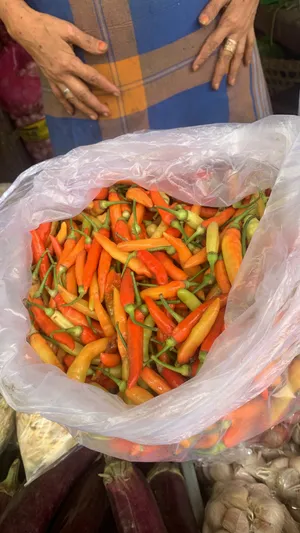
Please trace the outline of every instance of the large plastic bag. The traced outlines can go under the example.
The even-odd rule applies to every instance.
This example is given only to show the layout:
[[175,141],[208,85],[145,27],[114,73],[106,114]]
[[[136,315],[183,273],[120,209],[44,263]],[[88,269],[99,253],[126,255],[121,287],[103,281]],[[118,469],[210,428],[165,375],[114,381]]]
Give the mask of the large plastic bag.
[[[113,455],[140,460],[159,460],[197,458],[201,452],[188,438],[198,434],[259,394],[282,372],[300,351],[300,267],[300,214],[300,119],[296,117],[271,117],[251,125],[215,125],[178,130],[135,134],[92,146],[77,149],[65,156],[40,164],[25,172],[4,196],[0,205],[0,241],[1,245],[0,278],[1,321],[0,338],[0,381],[2,394],[16,410],[39,414],[67,427],[79,442],[87,446]],[[155,186],[183,201],[213,206],[226,206],[261,188],[274,187],[269,204],[258,231],[252,241],[230,297],[226,317],[227,328],[216,343],[199,374],[181,387],[140,406],[128,406],[117,396],[110,395],[92,386],[71,381],[59,369],[44,365],[26,342],[29,320],[22,302],[29,288],[31,252],[29,231],[44,221],[67,218],[78,214],[92,199],[100,187],[110,185],[122,179],[130,179],[148,188]],[[274,424],[268,411],[249,431],[249,439]],[[291,409],[297,409],[296,397]],[[270,369],[257,378],[266,367]]]

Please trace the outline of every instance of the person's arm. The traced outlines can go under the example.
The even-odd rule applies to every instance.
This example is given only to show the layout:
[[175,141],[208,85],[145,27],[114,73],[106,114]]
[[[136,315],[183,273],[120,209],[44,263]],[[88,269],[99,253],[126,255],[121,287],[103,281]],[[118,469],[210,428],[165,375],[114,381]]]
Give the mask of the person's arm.
[[231,86],[235,84],[238,71],[242,63],[249,65],[251,61],[255,39],[254,26],[254,21],[259,2],[259,0],[218,0],[210,0],[200,16],[199,21],[201,25],[207,26],[221,14],[217,28],[210,35],[202,47],[199,54],[195,60],[193,66],[194,71],[198,70],[207,59],[219,48],[219,58],[215,70],[212,82],[213,88],[217,90],[219,87],[224,75],[228,75],[228,82]]
[[91,36],[87,35],[70,23],[48,15],[39,13],[30,8],[23,0],[0,0],[0,18],[6,26],[11,37],[24,47],[33,58],[43,73],[49,81],[52,91],[70,115],[74,115],[74,107],[96,121],[99,115],[109,116],[109,108],[100,102],[98,98],[90,91],[90,85],[119,96],[119,89],[93,68],[83,63],[74,53],[73,46],[77,46],[94,55],[101,55],[107,51],[107,45]]

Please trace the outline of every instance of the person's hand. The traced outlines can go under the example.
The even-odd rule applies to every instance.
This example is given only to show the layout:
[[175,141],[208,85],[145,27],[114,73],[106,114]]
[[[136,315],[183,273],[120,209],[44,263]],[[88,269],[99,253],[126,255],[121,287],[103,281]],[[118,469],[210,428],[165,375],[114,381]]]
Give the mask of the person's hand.
[[10,32],[15,39],[24,47],[33,58],[47,79],[54,94],[70,115],[74,115],[74,108],[82,112],[95,121],[99,115],[108,116],[110,112],[107,106],[101,103],[97,97],[91,92],[90,87],[96,87],[117,96],[121,95],[118,88],[99,73],[94,68],[83,63],[74,53],[73,46],[77,46],[92,54],[101,55],[107,51],[107,45],[91,36],[87,35],[72,24],[51,16],[39,13],[30,9],[26,9],[22,18],[22,24],[11,23]]
[[200,24],[207,26],[225,9],[221,15],[217,27],[206,40],[193,64],[193,71],[198,70],[203,63],[220,47],[219,55],[212,81],[212,85],[217,91],[224,76],[228,74],[228,83],[233,86],[236,80],[237,74],[242,62],[246,65],[250,65],[255,40],[254,27],[254,22],[259,0],[231,0],[228,4],[228,0],[210,0],[208,4],[199,17]]

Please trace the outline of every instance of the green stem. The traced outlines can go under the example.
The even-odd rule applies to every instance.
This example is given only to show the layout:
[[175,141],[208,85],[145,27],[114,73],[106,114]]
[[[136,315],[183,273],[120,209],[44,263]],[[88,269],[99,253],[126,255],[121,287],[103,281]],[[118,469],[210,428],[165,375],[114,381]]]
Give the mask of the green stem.
[[203,289],[208,286],[213,284],[215,282],[215,278],[214,275],[210,274],[208,274],[204,276],[203,282],[196,287],[193,291],[193,294],[197,293],[198,291]]
[[51,337],[56,334],[59,333],[67,333],[75,337],[80,338],[80,337],[82,333],[82,328],[79,326],[76,326],[64,329],[62,329],[64,328],[56,330],[51,333]]
[[85,292],[83,288],[80,288],[78,297],[77,297],[69,303],[66,303],[61,306],[64,307],[72,306],[76,303],[82,299],[85,294]]
[[49,269],[47,271],[38,291],[35,292],[34,297],[35,298],[40,298],[44,290],[49,276],[54,267],[53,265],[50,265]]
[[104,369],[101,369],[101,372],[112,380],[119,388],[120,392],[125,392],[125,391],[127,387],[126,382],[117,378],[114,376],[108,371]]
[[133,203],[133,211],[132,209],[133,215],[133,220],[132,231],[134,235],[138,238],[141,232],[141,228],[137,221],[136,204],[136,200],[134,200]]
[[160,296],[160,299],[164,307],[175,320],[179,323],[183,320],[183,317],[182,317],[172,309],[167,301],[163,296]]
[[47,336],[48,335],[41,334],[42,337],[50,343],[61,348],[67,353],[75,357],[77,356],[77,353],[76,353],[67,346],[59,342],[52,338]]
[[176,341],[172,338],[170,338],[165,341],[165,344],[163,348],[160,352],[156,354],[157,359],[158,358],[165,353],[176,346]]
[[32,280],[34,281],[38,281],[39,279],[39,271],[41,266],[42,260],[43,262],[44,257],[47,253],[47,249],[41,256],[36,265],[33,271],[32,276]]
[[75,229],[74,231],[79,234],[85,238],[85,243],[86,245],[90,245],[92,242],[92,241],[91,237],[82,231],[78,229]]
[[259,196],[253,200],[248,204],[243,204],[242,202],[238,202],[234,204],[233,203],[233,208],[236,209],[243,209],[243,208],[247,209],[251,207],[257,203],[258,199],[262,196],[261,193],[262,192],[259,192]]
[[186,244],[190,244],[193,241],[199,237],[203,235],[203,228],[199,227],[188,239],[186,242]]
[[145,329],[148,329],[152,331],[158,331],[158,328],[154,327],[147,326],[147,325],[143,323],[136,320],[135,318],[135,314],[136,306],[132,304],[129,304],[125,306],[125,310],[132,322],[136,325],[141,327]]
[[124,265],[121,275],[121,277],[123,277],[127,268],[128,268],[128,266],[132,258],[136,257],[136,252],[130,252],[128,256]]
[[191,369],[190,365],[183,365],[180,367],[176,367],[163,362],[157,357],[159,356],[152,356],[151,359],[157,364],[172,371],[180,374],[185,377],[190,377],[191,375]]
[[108,209],[111,206],[117,205],[121,205],[130,203],[130,200],[122,201],[113,201],[101,200],[103,201],[99,201],[99,207],[104,210]]
[[135,302],[137,307],[141,306],[142,304],[142,300],[140,294],[135,277],[134,273],[131,270],[131,279],[132,277],[133,286],[135,297]]
[[117,333],[118,337],[119,336],[122,343],[125,349],[127,350],[127,344],[124,338],[124,337],[121,332],[119,325],[119,323],[116,323],[115,326]]
[[178,230],[181,234],[185,242],[187,242],[188,238],[188,237],[185,231],[184,230],[183,226],[181,224],[178,220],[175,220],[171,222],[171,227]]

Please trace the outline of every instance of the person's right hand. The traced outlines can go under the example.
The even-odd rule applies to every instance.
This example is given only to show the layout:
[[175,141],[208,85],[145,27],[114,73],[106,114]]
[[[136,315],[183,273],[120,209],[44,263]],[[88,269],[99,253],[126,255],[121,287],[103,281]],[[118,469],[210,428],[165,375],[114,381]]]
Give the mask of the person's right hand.
[[70,23],[48,15],[42,14],[28,8],[22,18],[22,24],[11,24],[10,31],[12,37],[24,47],[33,58],[47,79],[54,94],[70,115],[74,115],[74,108],[82,112],[95,121],[99,115],[110,116],[109,108],[100,102],[90,89],[90,86],[99,88],[118,97],[120,93],[118,88],[92,67],[85,64],[76,56],[73,50],[73,45],[77,46],[90,53],[96,55],[104,54],[107,50],[107,46],[104,42],[86,34]]

